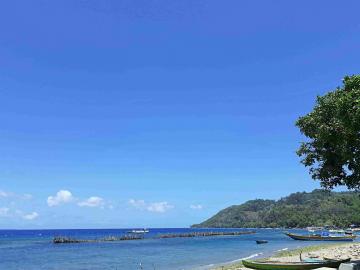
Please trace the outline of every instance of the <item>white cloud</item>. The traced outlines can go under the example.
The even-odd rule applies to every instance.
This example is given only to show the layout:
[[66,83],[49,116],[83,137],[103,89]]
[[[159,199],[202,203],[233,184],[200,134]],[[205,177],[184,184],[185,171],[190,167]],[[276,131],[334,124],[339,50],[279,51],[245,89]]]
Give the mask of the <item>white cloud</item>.
[[194,210],[202,210],[203,208],[203,206],[199,204],[195,205],[190,205],[190,208]]
[[24,215],[23,216],[24,219],[29,220],[33,220],[39,217],[39,214],[36,212],[32,212],[32,213]]
[[47,200],[47,203],[49,207],[57,206],[61,204],[72,202],[74,199],[74,198],[71,192],[67,190],[59,190],[55,196],[49,196]]
[[6,207],[0,207],[0,217],[5,217],[9,215],[9,211],[10,209]]
[[174,206],[165,201],[161,202],[146,203],[144,200],[138,200],[130,199],[129,202],[129,204],[137,209],[144,210],[151,212],[163,213],[173,208],[174,208]]
[[103,207],[105,203],[104,204],[104,199],[100,197],[94,196],[91,197],[85,200],[78,203],[79,206],[82,207]]

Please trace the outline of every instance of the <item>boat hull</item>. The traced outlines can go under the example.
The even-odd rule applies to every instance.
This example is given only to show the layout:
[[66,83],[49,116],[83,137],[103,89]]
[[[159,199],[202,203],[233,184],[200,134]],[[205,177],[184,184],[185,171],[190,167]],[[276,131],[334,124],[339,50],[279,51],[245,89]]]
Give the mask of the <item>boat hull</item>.
[[264,270],[307,270],[319,268],[324,267],[334,268],[338,268],[342,262],[343,263],[350,261],[350,259],[345,259],[347,260],[331,260],[322,262],[310,263],[305,263],[301,262],[297,263],[293,263],[271,262],[267,262],[253,261],[243,260],[242,262],[245,267],[253,269]]
[[355,235],[337,236],[327,236],[309,235],[310,236],[304,235],[300,235],[289,233],[285,233],[286,235],[295,240],[308,241],[353,241],[356,237]]
[[265,244],[269,242],[266,240],[256,240],[256,243],[259,244]]

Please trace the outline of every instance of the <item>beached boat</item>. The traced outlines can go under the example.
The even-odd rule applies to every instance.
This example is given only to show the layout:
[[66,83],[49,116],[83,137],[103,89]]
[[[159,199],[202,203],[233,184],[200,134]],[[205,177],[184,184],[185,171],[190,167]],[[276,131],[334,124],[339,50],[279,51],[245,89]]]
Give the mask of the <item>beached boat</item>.
[[290,233],[285,233],[286,235],[295,240],[312,241],[352,241],[357,237],[354,235],[345,235],[341,236],[325,235],[316,234],[308,235],[302,235]]
[[266,240],[256,240],[256,243],[259,244],[264,244],[269,242]]
[[245,267],[253,269],[264,270],[300,270],[307,270],[319,268],[324,267],[334,268],[338,268],[342,262],[343,263],[350,261],[350,259],[346,259],[344,260],[325,260],[313,262],[290,262],[268,261],[257,261],[243,260],[242,262]]

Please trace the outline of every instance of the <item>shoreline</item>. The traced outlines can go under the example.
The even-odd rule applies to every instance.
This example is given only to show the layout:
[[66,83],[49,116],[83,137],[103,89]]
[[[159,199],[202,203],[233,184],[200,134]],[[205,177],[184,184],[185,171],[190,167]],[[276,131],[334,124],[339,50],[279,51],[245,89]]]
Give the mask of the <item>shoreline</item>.
[[[353,242],[351,243],[332,243],[313,245],[305,247],[293,249],[276,251],[270,256],[265,259],[272,260],[280,261],[285,262],[295,262],[300,261],[300,253],[303,258],[319,258],[321,259],[325,257],[327,258],[338,259],[350,258],[353,260],[360,260],[360,242]],[[255,253],[245,258],[241,258],[230,262],[219,264],[209,270],[244,270],[249,269],[242,265],[241,260],[248,259],[251,257],[255,257]]]

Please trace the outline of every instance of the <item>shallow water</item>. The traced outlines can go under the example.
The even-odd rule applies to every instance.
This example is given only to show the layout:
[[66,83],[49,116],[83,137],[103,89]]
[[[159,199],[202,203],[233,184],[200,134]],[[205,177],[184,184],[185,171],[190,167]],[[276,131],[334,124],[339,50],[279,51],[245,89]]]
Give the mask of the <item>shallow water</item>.
[[[141,269],[157,270],[206,269],[212,266],[234,261],[248,257],[261,257],[268,256],[278,250],[289,248],[289,249],[314,244],[314,242],[303,242],[293,240],[284,235],[282,230],[264,229],[256,229],[257,233],[248,235],[162,239],[153,239],[160,234],[171,233],[183,233],[195,231],[215,231],[215,229],[172,229],[151,229],[144,240],[97,243],[65,244],[56,245],[51,242],[53,237],[59,235],[87,239],[101,238],[112,235],[124,235],[129,229],[53,230],[0,230],[0,269],[15,270],[23,269],[30,270],[48,269],[53,270],[75,270],[90,269],[94,270],[117,269],[126,269],[130,270]],[[255,240],[264,239],[269,240],[268,244],[256,245]],[[222,229],[220,231],[234,231],[237,229]]]

